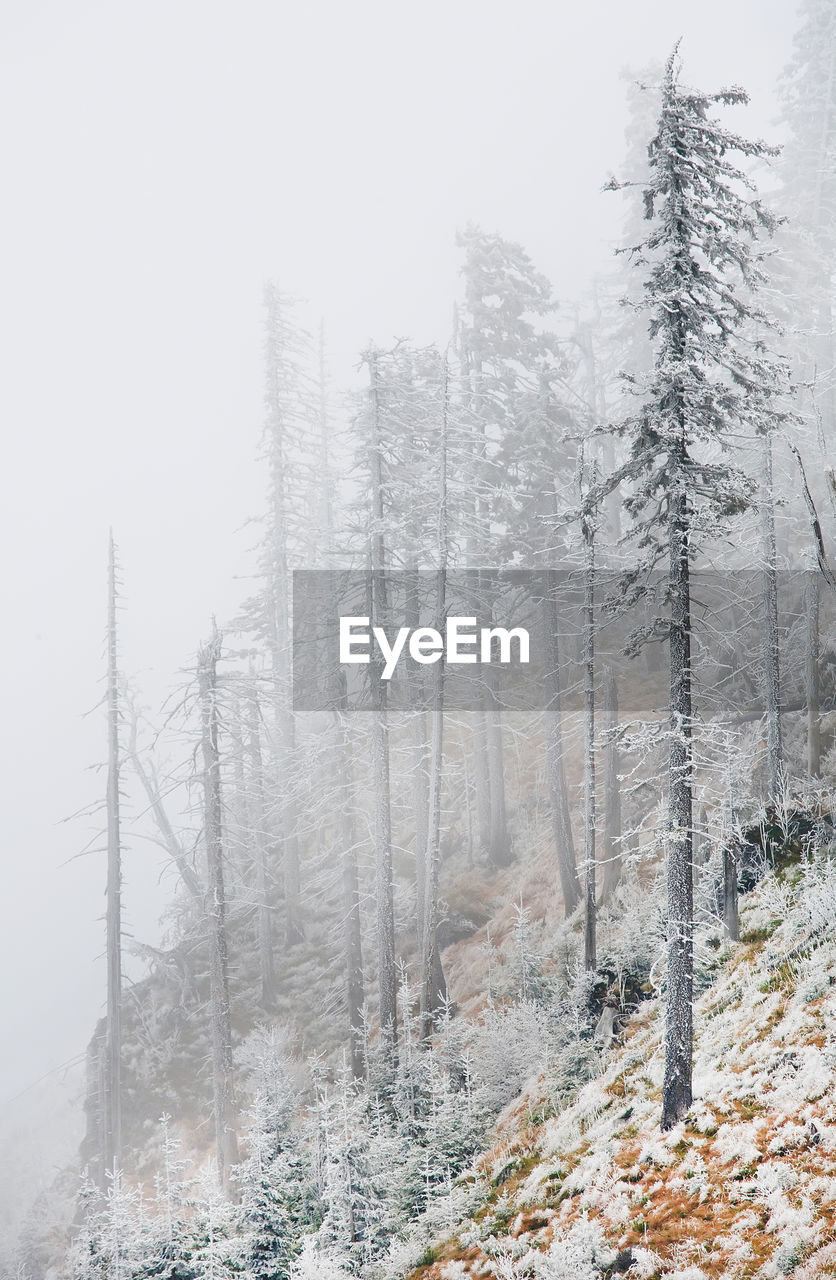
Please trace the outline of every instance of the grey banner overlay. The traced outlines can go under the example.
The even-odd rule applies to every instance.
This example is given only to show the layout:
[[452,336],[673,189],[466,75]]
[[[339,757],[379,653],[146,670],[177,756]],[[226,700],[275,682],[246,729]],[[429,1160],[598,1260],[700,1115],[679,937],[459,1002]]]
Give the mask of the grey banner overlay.
[[[444,708],[476,709],[493,704],[509,709],[530,710],[555,707],[563,697],[571,699],[580,686],[584,623],[584,578],[579,568],[545,570],[466,570],[446,575],[444,617],[438,618],[438,574],[434,571],[386,571],[382,573],[330,570],[296,570],[293,575],[293,702],[297,711],[363,711],[375,706],[376,690],[382,688],[388,707],[414,708],[431,704],[442,667]],[[696,715],[733,719],[757,717],[762,675],[764,576],[759,570],[726,572],[695,571],[692,580],[693,649],[692,660]],[[596,670],[611,667],[622,679],[641,678],[644,692],[661,709],[667,702],[666,606],[664,577],[651,579],[635,600],[623,575],[607,570],[594,574]],[[788,707],[802,700],[806,624],[813,574],[804,571],[779,573],[782,679]],[[823,588],[820,601],[823,657],[827,665],[834,612],[832,593]],[[385,640],[379,645],[372,628],[381,627]],[[349,654],[369,661],[342,661]],[[399,631],[402,651],[394,653]]]

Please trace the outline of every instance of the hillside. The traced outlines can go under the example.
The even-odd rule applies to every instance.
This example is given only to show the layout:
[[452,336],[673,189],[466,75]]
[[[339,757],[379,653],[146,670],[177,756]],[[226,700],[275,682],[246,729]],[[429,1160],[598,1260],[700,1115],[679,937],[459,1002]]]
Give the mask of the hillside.
[[561,1280],[617,1274],[690,1280],[792,1274],[800,1279],[836,1274],[836,1104],[833,1069],[836,1058],[836,870],[825,856],[768,877],[743,901],[740,943],[721,948],[713,979],[696,1002],[695,1103],[685,1122],[664,1135],[659,1130],[662,1069],[662,1007],[658,998],[644,1002],[627,1022],[622,1036],[604,1057],[601,1071],[563,1112],[549,1115],[549,1072],[539,1076],[501,1116],[492,1147],[477,1163],[485,1198],[477,1210],[442,1241],[435,1241],[412,1280],[462,1280],[466,1277],[547,1277]]

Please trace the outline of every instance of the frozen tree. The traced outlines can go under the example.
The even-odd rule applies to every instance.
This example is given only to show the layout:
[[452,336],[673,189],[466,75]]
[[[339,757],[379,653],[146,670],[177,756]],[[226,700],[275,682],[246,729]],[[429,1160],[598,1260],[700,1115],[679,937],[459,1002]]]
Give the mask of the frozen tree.
[[291,1273],[292,1280],[350,1280],[352,1273],[344,1268],[334,1259],[320,1249],[312,1239],[307,1239],[304,1244],[299,1258],[293,1265]]
[[778,581],[773,468],[773,448],[771,432],[768,428],[762,434],[763,463],[761,505],[763,560],[763,620],[764,624],[762,654],[763,661],[764,701],[767,735],[767,749],[770,799],[775,803],[781,800],[784,784],[784,768],[781,717],[780,649],[778,597]]
[[[778,282],[791,303],[783,318],[787,332],[787,344],[799,385],[807,387],[823,477],[814,487],[820,508],[834,508],[832,443],[836,435],[836,378],[833,331],[836,195],[836,15],[828,0],[804,0],[800,8],[801,25],[795,35],[792,58],[784,73],[780,88],[787,138],[778,168],[781,181],[776,201],[788,220],[782,231],[783,255],[777,269],[783,272]],[[807,589],[806,679],[808,768],[813,777],[820,772],[821,738],[820,719],[819,576],[811,573]]]
[[321,395],[316,398],[306,368],[310,340],[295,320],[292,301],[272,283],[265,288],[265,419],[263,451],[268,471],[268,506],[259,557],[264,590],[249,608],[253,628],[266,639],[272,665],[277,773],[277,803],[284,874],[286,940],[293,945],[303,938],[297,801],[296,752],[297,727],[292,705],[291,672],[291,576],[294,563],[303,563],[310,548],[310,510],[317,510],[316,462],[318,439],[325,428],[319,420],[324,412]]
[[[467,409],[470,432],[469,457],[465,460],[472,510],[466,546],[469,567],[497,564],[497,497],[506,485],[500,455],[506,435],[512,430],[518,410],[522,378],[531,373],[534,354],[539,354],[540,344],[530,317],[545,314],[552,309],[549,282],[535,270],[521,246],[471,225],[457,239],[465,254],[462,269],[465,285],[464,304],[458,314],[457,344],[461,371],[462,396]],[[499,708],[488,699],[475,717],[474,760],[480,840],[490,860],[501,867],[511,859],[507,825],[502,721]],[[490,613],[490,598],[484,600],[486,614]]]
[[753,298],[764,277],[758,240],[774,228],[774,219],[756,198],[750,181],[732,160],[735,152],[747,159],[769,155],[769,147],[733,135],[715,119],[714,107],[747,102],[746,94],[738,87],[704,95],[680,84],[676,51],[666,65],[657,130],[649,149],[650,176],[643,189],[648,226],[644,239],[628,249],[646,282],[641,308],[647,312],[654,364],[648,375],[633,379],[638,406],[621,424],[630,453],[608,482],[630,485],[625,505],[638,555],[626,581],[636,599],[649,572],[665,562],[670,672],[669,827],[667,837],[668,975],[662,1127],[673,1126],[690,1107],[693,1033],[692,767],[691,566],[698,551],[751,503],[751,485],[727,455],[743,425],[762,435],[783,420],[777,402],[787,383],[782,365],[768,355],[762,333],[768,322]]
[[214,1112],[218,1174],[222,1186],[228,1190],[232,1166],[237,1162],[238,1155],[235,1125],[235,1104],[228,968],[227,906],[224,879],[224,853],[222,823],[221,768],[219,744],[218,689],[217,664],[221,654],[221,637],[213,625],[213,635],[198,653],[198,678],[201,718],[201,745],[203,764],[204,830],[207,864],[207,920],[209,929],[211,1025]]
[[[387,695],[379,658],[369,664],[372,700],[372,752],[374,787],[374,828],[377,952],[380,1032],[385,1059],[391,1071],[397,1054],[397,986],[393,889],[389,738]],[[371,484],[371,522],[369,530],[369,615],[374,625],[385,626],[387,614],[386,559],[382,457],[382,436],[377,352],[370,350],[365,358],[369,369],[368,410],[370,428],[369,469]]]
[[335,713],[335,769],[338,785],[338,799],[340,812],[341,870],[342,890],[341,899],[343,918],[342,922],[346,1004],[349,1044],[349,1058],[354,1077],[362,1077],[365,1072],[365,1040],[363,954],[360,883],[357,858],[358,843],[354,805],[351,741],[346,716],[339,706]]
[[240,1210],[243,1227],[244,1263],[247,1275],[255,1280],[287,1280],[306,1216],[310,1230],[310,1216],[306,1202],[307,1172],[290,1128],[290,1118],[267,1092],[261,1090],[255,1098],[245,1139],[248,1156],[235,1169],[234,1176],[240,1198]]
[[261,713],[254,673],[251,667],[247,700],[247,738],[246,749],[249,767],[249,785],[247,789],[249,827],[252,840],[255,865],[256,910],[259,965],[261,976],[261,1001],[264,1008],[269,1010],[275,1007],[277,995],[277,979],[275,966],[272,905],[268,872],[266,806],[264,770],[261,740]]
[[[458,316],[457,341],[464,420],[469,426],[468,454],[459,462],[467,478],[471,507],[465,540],[469,566],[501,563],[553,569],[563,549],[554,536],[562,501],[561,474],[572,454],[563,440],[573,419],[562,390],[567,373],[566,362],[558,353],[556,338],[536,325],[554,310],[550,284],[519,245],[470,225],[458,238],[464,252],[465,299]],[[570,913],[580,899],[563,764],[558,637],[558,607],[548,592],[543,608],[547,654],[547,775],[557,857],[565,908]],[[474,717],[474,773],[480,843],[492,861],[501,866],[511,856],[507,835],[502,723],[497,707],[483,706]],[[571,491],[571,467],[563,479]]]
[[107,821],[106,958],[107,966],[106,1063],[105,1089],[104,1169],[115,1176],[121,1167],[122,1153],[122,1099],[121,1094],[122,1060],[122,987],[121,894],[122,890],[120,808],[120,769],[121,765],[119,677],[117,662],[117,567],[116,552],[111,531],[109,543],[108,582],[107,677],[106,703],[107,707],[108,747],[106,807]]
[[789,132],[778,169],[781,181],[780,202],[790,221],[784,234],[793,282],[793,301],[797,356],[807,376],[813,376],[817,401],[824,420],[824,439],[830,441],[836,424],[833,339],[833,275],[836,264],[836,236],[833,229],[836,216],[836,15],[829,0],[803,0],[800,9],[801,24],[795,36],[792,58],[781,79],[782,115]]
[[[596,511],[584,502],[585,466],[582,445],[578,465],[578,479],[582,509],[581,528],[583,543],[583,657],[584,717],[584,864],[585,872],[584,963],[586,970],[594,971],[596,967],[596,770],[595,743],[595,569],[594,548]],[[590,468],[587,482],[593,487],[597,482],[594,465]]]
[[604,788],[603,875],[602,900],[606,902],[620,879],[621,871],[621,852],[620,848],[622,833],[618,732],[619,719],[617,682],[612,667],[606,666],[603,677],[604,776],[603,781]]
[[[444,663],[440,661],[435,664],[431,713],[431,749],[429,765],[430,785],[424,872],[422,878],[425,897],[420,919],[422,926],[420,939],[422,976],[421,983],[422,1037],[426,1042],[431,1035],[434,1017],[447,994],[438,951],[438,897],[440,862],[444,708]],[[447,483],[448,461],[448,391],[447,354],[442,357],[442,392],[438,454],[438,514],[435,617],[437,629],[443,627],[446,610],[446,588],[448,553],[448,502]]]

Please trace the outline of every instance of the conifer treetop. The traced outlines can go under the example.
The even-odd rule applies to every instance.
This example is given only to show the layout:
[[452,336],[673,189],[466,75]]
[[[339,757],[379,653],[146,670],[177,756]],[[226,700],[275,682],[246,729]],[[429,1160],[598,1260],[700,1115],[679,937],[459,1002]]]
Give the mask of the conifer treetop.
[[777,220],[757,197],[753,182],[737,161],[773,156],[777,148],[733,134],[716,118],[715,107],[746,104],[747,93],[736,86],[708,94],[686,88],[680,83],[678,45],[666,63],[657,130],[648,147],[648,176],[642,191],[648,232],[640,242],[623,250],[644,274],[642,297],[628,305],[646,314],[654,356],[652,369],[645,375],[628,379],[640,404],[616,429],[631,442],[628,458],[607,483],[633,485],[624,502],[645,567],[652,567],[665,553],[665,533],[672,496],[687,492],[690,512],[691,552],[752,503],[752,481],[729,458],[730,449],[744,438],[771,431],[788,418],[781,400],[788,387],[785,364],[770,354],[765,339],[774,324],[757,302],[757,292],[766,279],[763,264]]

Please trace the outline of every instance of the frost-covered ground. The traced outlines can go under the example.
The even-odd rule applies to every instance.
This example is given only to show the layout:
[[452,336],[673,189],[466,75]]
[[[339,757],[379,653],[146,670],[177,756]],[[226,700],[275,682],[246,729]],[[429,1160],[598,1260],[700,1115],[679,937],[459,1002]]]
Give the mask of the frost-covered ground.
[[663,1011],[659,999],[644,1003],[594,1079],[562,1114],[538,1122],[538,1106],[548,1095],[548,1074],[539,1077],[502,1117],[495,1146],[479,1163],[486,1195],[452,1236],[443,1230],[414,1274],[428,1280],[502,1279],[581,1280],[611,1274],[691,1280],[793,1274],[801,1280],[836,1273],[836,868],[823,856],[780,877],[770,875],[743,903],[740,941],[720,954],[714,983],[696,1001],[695,1103],[685,1122],[666,1134],[660,1133]]

